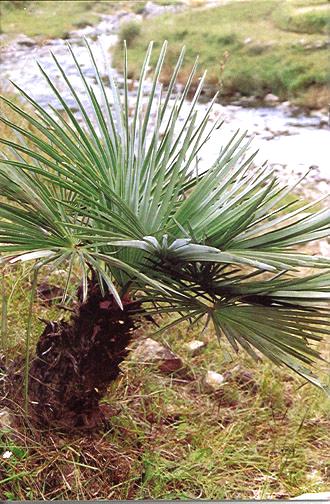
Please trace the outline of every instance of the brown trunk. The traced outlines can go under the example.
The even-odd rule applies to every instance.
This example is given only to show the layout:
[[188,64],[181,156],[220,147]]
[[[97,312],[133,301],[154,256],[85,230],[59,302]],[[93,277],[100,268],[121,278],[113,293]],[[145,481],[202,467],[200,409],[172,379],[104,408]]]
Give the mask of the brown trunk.
[[48,322],[37,344],[36,354],[31,363],[29,385],[29,404],[31,419],[40,425],[69,430],[85,428],[93,428],[102,423],[103,415],[99,405],[100,399],[104,396],[111,381],[115,380],[120,371],[119,365],[127,355],[127,346],[131,339],[135,324],[131,314],[140,306],[138,302],[123,301],[124,310],[120,309],[110,293],[102,296],[99,286],[91,282],[89,289],[87,300],[80,304],[69,322]]

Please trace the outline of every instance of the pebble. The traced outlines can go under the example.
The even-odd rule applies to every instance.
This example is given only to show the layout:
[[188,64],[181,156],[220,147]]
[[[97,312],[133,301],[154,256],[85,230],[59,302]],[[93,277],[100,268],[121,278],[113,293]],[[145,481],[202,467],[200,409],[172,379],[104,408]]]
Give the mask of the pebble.
[[215,392],[220,389],[225,381],[225,377],[221,374],[217,372],[213,371],[208,371],[205,376],[204,381],[204,386],[206,391],[209,392]]
[[194,357],[202,353],[202,352],[206,347],[207,346],[206,342],[198,340],[194,340],[190,342],[186,345],[186,346],[188,353],[191,357]]
[[278,96],[275,95],[271,93],[269,93],[264,97],[264,101],[270,103],[276,103],[280,101]]
[[0,429],[12,428],[13,426],[13,421],[12,416],[10,412],[7,408],[2,408],[4,409],[0,410]]

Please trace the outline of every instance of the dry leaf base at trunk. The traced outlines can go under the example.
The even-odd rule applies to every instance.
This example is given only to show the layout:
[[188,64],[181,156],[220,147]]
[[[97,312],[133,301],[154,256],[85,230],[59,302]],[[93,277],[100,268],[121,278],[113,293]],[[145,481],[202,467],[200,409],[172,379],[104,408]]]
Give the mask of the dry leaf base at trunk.
[[117,378],[120,371],[119,366],[128,353],[127,346],[132,338],[132,334],[136,326],[132,313],[138,308],[139,302],[123,301],[124,309],[120,309],[110,293],[103,297],[98,286],[91,283],[86,301],[81,303],[69,322],[48,322],[37,344],[36,355],[31,362],[29,384],[29,411],[32,421],[44,427],[58,428],[66,430],[77,429],[92,429],[103,423],[103,414],[99,404],[100,399],[104,396],[110,383]]

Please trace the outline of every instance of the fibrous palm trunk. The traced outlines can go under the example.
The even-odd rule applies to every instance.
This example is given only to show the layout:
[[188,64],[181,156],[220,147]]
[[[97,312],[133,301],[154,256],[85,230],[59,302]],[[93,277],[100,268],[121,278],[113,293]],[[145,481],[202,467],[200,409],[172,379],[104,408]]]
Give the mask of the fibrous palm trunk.
[[124,310],[120,309],[109,292],[103,297],[99,286],[91,281],[86,301],[80,303],[69,322],[48,322],[37,344],[36,354],[31,363],[29,378],[29,410],[33,421],[43,426],[48,426],[67,430],[79,428],[93,428],[102,423],[103,415],[99,402],[106,392],[108,386],[118,375],[120,371],[119,366],[128,353],[127,348],[136,325],[133,315],[140,303],[123,299]]

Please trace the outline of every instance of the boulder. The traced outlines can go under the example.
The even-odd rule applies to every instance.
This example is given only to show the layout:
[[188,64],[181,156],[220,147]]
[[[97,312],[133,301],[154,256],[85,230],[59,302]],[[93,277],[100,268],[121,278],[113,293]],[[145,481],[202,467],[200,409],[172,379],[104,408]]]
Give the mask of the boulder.
[[285,113],[289,113],[294,107],[292,105],[290,101],[286,101],[279,104],[278,108],[284,112]]
[[169,348],[165,347],[156,341],[151,338],[146,338],[139,343],[137,347],[133,350],[131,355],[132,359],[140,363],[147,364],[156,364],[161,372],[169,373],[177,371],[183,367],[183,363],[180,357],[173,353]]

